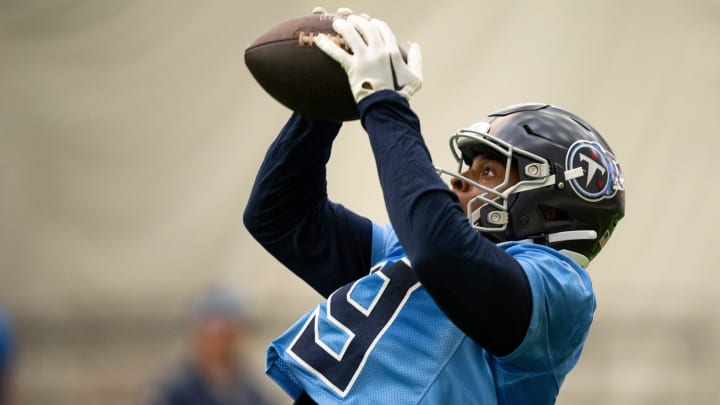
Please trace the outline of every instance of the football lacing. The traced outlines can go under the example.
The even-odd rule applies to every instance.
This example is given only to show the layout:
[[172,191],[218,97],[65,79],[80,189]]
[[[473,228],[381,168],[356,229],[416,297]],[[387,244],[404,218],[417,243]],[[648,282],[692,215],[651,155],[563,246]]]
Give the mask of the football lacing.
[[[303,32],[301,31],[298,35],[298,45],[302,47],[305,46],[314,46],[314,41],[318,34],[313,32]],[[349,51],[346,41],[341,36],[330,33],[326,33],[327,37],[339,46],[344,49]]]

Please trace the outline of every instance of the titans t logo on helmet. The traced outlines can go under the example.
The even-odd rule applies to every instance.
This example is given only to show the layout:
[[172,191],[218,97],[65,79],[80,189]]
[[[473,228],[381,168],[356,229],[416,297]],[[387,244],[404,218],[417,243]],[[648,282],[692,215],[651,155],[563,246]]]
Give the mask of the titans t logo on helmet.
[[566,159],[566,169],[583,168],[583,176],[568,181],[577,195],[585,200],[593,202],[599,201],[605,198],[612,198],[618,191],[623,189],[623,180],[617,161],[611,154],[604,150],[600,144],[583,140],[573,143],[568,151]]

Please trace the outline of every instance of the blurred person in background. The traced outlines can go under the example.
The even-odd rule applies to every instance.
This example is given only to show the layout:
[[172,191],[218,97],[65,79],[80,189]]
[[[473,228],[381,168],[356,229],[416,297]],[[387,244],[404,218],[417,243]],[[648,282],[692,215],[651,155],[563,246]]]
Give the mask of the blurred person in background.
[[13,373],[15,358],[14,341],[11,326],[9,320],[0,309],[0,405],[8,405],[13,403],[14,392]]
[[189,349],[188,358],[164,381],[152,390],[146,402],[150,405],[261,405],[268,402],[247,374],[238,352],[251,325],[250,316],[246,307],[239,297],[225,289],[213,288],[201,296],[193,305],[191,324],[189,334]]

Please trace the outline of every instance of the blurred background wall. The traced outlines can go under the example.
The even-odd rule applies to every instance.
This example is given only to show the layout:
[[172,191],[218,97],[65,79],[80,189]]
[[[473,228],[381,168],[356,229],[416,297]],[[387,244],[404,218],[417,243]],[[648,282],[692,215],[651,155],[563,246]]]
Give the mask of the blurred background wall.
[[[280,403],[290,402],[262,373],[264,346],[320,299],[263,251],[245,232],[240,217],[264,151],[290,113],[259,89],[243,64],[243,49],[259,34],[279,21],[310,12],[316,1],[0,0],[0,302],[16,322],[22,345],[19,379],[21,404],[128,404],[176,358],[184,343],[184,321],[191,298],[209,284],[222,283],[244,293],[256,315],[254,334],[244,350],[264,389]],[[446,136],[497,108],[521,101],[546,101],[581,114],[606,136],[623,165],[628,193],[627,216],[603,254],[590,267],[600,304],[583,359],[564,385],[558,404],[720,404],[720,320],[715,246],[720,241],[716,171],[720,141],[716,126],[720,109],[720,4],[718,0],[561,1],[489,1],[393,2],[371,1],[321,4],[330,10],[343,5],[387,20],[401,41],[417,40],[423,47],[425,84],[412,103],[422,119],[424,135],[437,165],[452,166]],[[346,125],[334,148],[329,178],[330,197],[378,221],[387,221],[368,143],[357,121]]]

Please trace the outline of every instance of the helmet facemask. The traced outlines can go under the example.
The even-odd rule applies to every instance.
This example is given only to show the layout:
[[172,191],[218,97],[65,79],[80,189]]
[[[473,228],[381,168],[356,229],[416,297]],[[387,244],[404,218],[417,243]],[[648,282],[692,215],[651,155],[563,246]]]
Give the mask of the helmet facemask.
[[[458,166],[457,173],[440,168],[435,168],[440,175],[449,175],[483,191],[468,202],[466,208],[466,214],[472,227],[496,242],[513,241],[538,242],[551,246],[567,240],[588,240],[597,238],[597,234],[593,229],[567,230],[546,234],[525,235],[516,229],[516,219],[511,218],[512,205],[522,193],[549,187],[557,187],[560,183],[582,176],[583,172],[581,168],[563,171],[560,178],[554,173],[548,160],[538,155],[512,145],[498,138],[488,134],[489,123],[481,122],[467,129],[461,129],[450,138],[450,148]],[[487,187],[463,175],[466,166],[470,166],[474,158],[480,154],[488,155],[505,164],[505,175],[502,182],[493,188]],[[586,255],[564,249],[560,249],[584,267],[590,262]],[[510,186],[509,181],[512,169],[518,171],[518,182]]]
[[[486,133],[489,125],[483,121],[469,128],[460,130],[450,137],[450,147],[454,158],[458,164],[457,173],[440,168],[435,168],[439,174],[455,178],[483,191],[468,201],[466,211],[470,223],[473,228],[500,241],[513,240],[508,234],[509,210],[514,195],[554,184],[555,176],[550,174],[550,165],[547,160],[537,155],[518,148]],[[474,158],[480,154],[488,155],[505,164],[505,174],[503,180],[495,187],[489,188],[463,175],[466,166],[470,166]],[[517,169],[519,181],[513,185],[509,184],[511,171]]]

